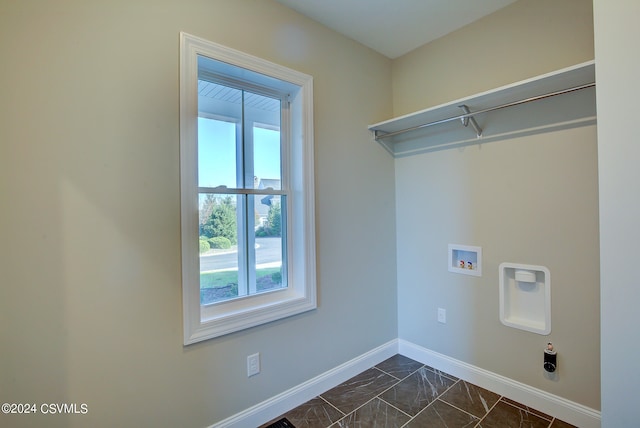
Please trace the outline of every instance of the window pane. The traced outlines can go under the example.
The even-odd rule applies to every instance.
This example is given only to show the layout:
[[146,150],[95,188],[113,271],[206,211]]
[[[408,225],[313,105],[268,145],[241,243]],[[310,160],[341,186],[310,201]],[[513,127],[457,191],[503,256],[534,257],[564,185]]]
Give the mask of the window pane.
[[198,120],[198,183],[199,187],[215,187],[223,185],[229,187],[236,187],[237,178],[236,158],[237,160],[236,139],[236,124],[229,122],[199,117]]
[[241,265],[238,248],[237,203],[239,196],[215,194],[200,194],[199,202],[200,254],[200,274],[201,304],[207,304],[238,297],[242,292],[244,280],[243,275],[238,275],[238,266]]
[[244,96],[245,125],[245,135],[249,136],[245,142],[245,163],[245,170],[247,187],[263,189],[270,187],[280,190],[281,170],[281,141],[280,137],[281,105],[280,99],[245,91]]
[[281,153],[280,130],[254,126],[253,129],[254,153],[255,174],[257,182],[255,187],[262,190],[270,187],[276,190],[281,190]]
[[287,287],[286,268],[283,262],[283,238],[286,242],[285,225],[285,218],[282,213],[285,197],[279,195],[255,196],[256,217],[255,248],[256,292],[262,292]]

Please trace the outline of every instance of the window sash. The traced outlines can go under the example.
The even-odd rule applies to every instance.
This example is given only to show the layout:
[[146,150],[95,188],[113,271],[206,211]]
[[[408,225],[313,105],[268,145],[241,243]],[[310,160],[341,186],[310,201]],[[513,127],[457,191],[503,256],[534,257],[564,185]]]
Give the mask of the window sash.
[[[227,258],[211,260],[211,255],[200,255],[200,285],[202,293],[201,298],[201,306],[226,303],[230,300],[254,295],[261,293],[281,291],[288,287],[287,235],[288,223],[286,214],[287,206],[286,196],[280,195],[278,202],[280,206],[279,215],[275,220],[279,221],[280,236],[261,243],[267,247],[259,260],[256,245],[258,241],[257,228],[253,222],[254,218],[254,209],[253,205],[257,203],[260,195],[256,194],[234,194],[230,195],[205,193],[212,196],[214,207],[227,204],[224,200],[224,196],[235,196],[230,205],[233,210],[236,221],[237,245],[235,264]],[[210,277],[214,272],[236,272],[235,293],[228,289],[223,293],[206,292],[216,280]],[[272,273],[264,272],[274,268],[279,268],[280,273],[276,280],[271,279]],[[202,216],[198,227],[208,228],[207,223],[202,223]],[[234,277],[232,273],[224,276],[229,280]],[[200,193],[200,202],[212,200],[207,198],[202,198]],[[209,216],[215,211],[204,212],[204,216]],[[263,281],[258,284],[258,277]],[[258,276],[259,271],[263,274]],[[277,196],[271,194],[267,196]]]
[[[290,191],[281,183],[287,183],[286,170],[282,168],[283,149],[288,146],[288,133],[282,131],[282,123],[290,123],[287,119],[288,109],[284,94],[254,85],[247,85],[239,81],[208,73],[208,81],[219,86],[220,91],[231,88],[239,92],[239,100],[239,117],[233,117],[228,120],[236,124],[235,140],[236,154],[235,161],[236,187],[220,186],[212,187],[198,187],[199,195],[206,193],[237,195],[235,206],[236,214],[237,254],[237,296],[229,299],[258,295],[256,252],[255,198],[249,197],[251,195],[281,195],[283,202]],[[280,163],[279,179],[281,189],[256,189],[254,179],[258,160],[255,156],[257,143],[255,133],[257,115],[246,110],[247,94],[257,94],[265,99],[267,103],[269,99],[277,101],[280,108],[276,114],[272,114],[272,127],[279,130],[278,159]],[[281,209],[280,215],[281,231],[281,252],[280,256],[283,286],[273,290],[278,291],[287,286],[286,273],[288,265],[286,257],[287,251],[286,229],[288,212]],[[215,117],[225,116],[223,112],[209,106],[206,112]],[[202,80],[202,74],[199,68],[197,80]],[[224,303],[227,299],[211,303],[212,304]],[[198,111],[205,111],[199,104]],[[249,87],[255,91],[249,91],[245,87]],[[199,158],[198,165],[202,165]],[[268,120],[267,116],[262,120]]]

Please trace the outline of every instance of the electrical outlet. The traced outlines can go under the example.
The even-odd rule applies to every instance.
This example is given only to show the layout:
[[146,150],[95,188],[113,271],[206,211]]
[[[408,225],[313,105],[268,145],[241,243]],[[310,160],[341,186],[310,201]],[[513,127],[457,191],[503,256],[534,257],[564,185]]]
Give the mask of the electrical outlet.
[[438,308],[437,313],[437,319],[439,323],[441,323],[445,324],[446,322],[446,309],[442,308]]
[[250,377],[256,375],[260,373],[260,358],[259,353],[257,353],[247,356],[247,376]]

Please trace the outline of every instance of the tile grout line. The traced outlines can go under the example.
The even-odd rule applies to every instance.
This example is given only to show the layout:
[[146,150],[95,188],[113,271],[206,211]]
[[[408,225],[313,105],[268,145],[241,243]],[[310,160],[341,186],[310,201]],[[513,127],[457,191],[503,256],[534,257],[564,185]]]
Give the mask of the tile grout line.
[[390,404],[378,397],[381,396],[380,395],[392,388],[401,382],[402,380],[382,370],[375,366],[373,366],[372,369],[375,369],[384,374],[393,378],[396,382],[378,394],[372,397],[364,403],[357,407],[353,410],[348,413],[342,411],[333,404],[323,397],[321,398],[339,411],[339,412],[344,415],[335,422],[330,425],[331,427],[335,423],[339,422],[366,405],[372,401],[376,398],[378,398],[385,403]]
[[475,426],[476,428],[480,428],[481,426],[482,421],[486,418],[497,405],[501,400],[501,399],[503,396],[501,394],[494,404],[489,410],[489,411],[485,413],[485,414],[478,422]]
[[[412,416],[392,405],[380,397],[381,393],[378,395],[374,396],[369,400],[364,403],[363,404],[341,418],[337,421],[334,423],[336,423],[344,419],[350,415],[353,414],[370,403],[374,400],[377,399],[387,405],[395,409],[404,414],[411,419],[413,418]],[[386,392],[387,390],[383,391]],[[331,426],[334,424],[330,425]]]
[[417,372],[418,371],[423,368],[429,367],[428,365],[423,364],[415,370],[410,372],[409,373],[409,374],[402,378],[401,378],[383,370],[376,366],[374,366],[374,367],[382,372],[399,380],[400,381],[402,381],[406,379]]
[[535,412],[525,409],[510,402],[502,400],[503,397],[504,398],[508,399],[508,397],[500,396],[501,398],[499,401],[503,401],[504,403],[509,405],[519,410],[538,417],[550,423],[551,424],[555,418],[554,416],[548,415],[551,419],[551,421],[537,412],[540,412],[536,410]]
[[478,419],[479,421],[494,408],[492,407],[484,416],[480,417],[477,416],[461,408],[460,408],[453,404],[438,397],[436,401],[438,400],[445,404],[449,405],[455,409],[460,411],[466,414]]
[[423,409],[414,416],[412,416],[388,402],[380,396],[389,390],[416,373],[423,368],[426,368],[427,366],[423,364],[415,370],[410,372],[410,373],[401,379],[391,374],[384,371],[385,370],[379,369],[379,370],[399,380],[398,382],[385,390],[376,396],[380,400],[385,403],[389,406],[406,415],[410,418],[406,423],[401,426],[404,427],[412,421]]
[[[383,370],[376,366],[371,367],[377,370],[384,374],[390,376],[397,381],[352,411],[346,414],[339,409],[322,396],[321,398],[342,413],[344,416],[339,419],[330,425],[331,426],[335,423],[339,422],[377,398],[378,399],[387,405],[400,412],[410,418],[407,424],[416,417],[412,416],[381,398],[381,395],[388,391],[423,368],[430,370],[436,374],[435,370],[424,364],[401,379],[396,376]],[[448,376],[444,376],[451,380]],[[455,380],[454,384],[458,382]],[[450,388],[447,388],[446,392]]]
[[[452,385],[447,388],[440,394],[431,402],[426,406],[415,414],[414,416],[408,415],[411,418],[402,427],[406,426],[410,423],[421,413],[431,406],[434,402],[439,400],[444,403],[450,404],[439,398],[446,393],[457,384],[461,380],[458,378],[454,379],[449,375],[445,374],[445,373],[425,364],[423,365],[404,378],[403,380],[423,369],[430,371],[436,375],[440,377],[444,377],[449,380],[453,381]],[[453,406],[453,407],[457,409],[457,407]],[[406,414],[408,413],[402,412]]]
[[344,419],[350,415],[355,414],[357,411],[365,406],[375,399],[379,397],[377,396],[378,395],[374,396],[370,399],[350,412],[345,414],[342,412],[344,415],[344,416],[334,423],[337,423]]
[[458,408],[443,400],[440,397],[445,394],[457,384],[461,379],[454,380],[447,376],[442,373],[438,373],[435,369],[431,369],[430,366],[424,365],[414,372],[415,373],[421,369],[424,368],[431,371],[436,375],[443,376],[452,381],[454,383],[446,389],[440,394],[431,402],[413,416],[411,416],[411,419],[405,424],[402,426],[404,427],[411,422],[421,413],[431,406],[434,403],[439,400],[444,403],[449,405],[468,414],[468,412]]
[[347,415],[321,395],[318,395],[318,397],[340,413],[343,416],[338,419],[339,420],[340,420]]
[[387,405],[400,412],[404,414],[410,418],[410,421],[414,417],[407,413],[390,403],[385,400],[379,396],[373,397],[378,399]]
[[[405,427],[421,414],[423,412],[427,410],[434,403],[439,400],[444,403],[447,403],[439,399],[439,395],[436,399],[431,402],[417,413],[413,416],[411,416],[410,420],[401,427]],[[444,391],[448,391],[448,389]]]
[[381,369],[377,369],[382,372],[389,375],[396,379],[399,379],[398,382],[395,383],[375,396],[374,398],[377,398],[385,403],[390,406],[408,416],[411,419],[407,423],[411,421],[415,416],[411,416],[411,415],[394,406],[385,400],[381,397],[382,395],[396,386],[416,373],[420,370],[427,367],[426,365],[423,365],[417,369],[401,379],[397,377],[385,372]]
[[372,367],[375,368],[382,372],[383,373],[388,375],[400,381],[404,380],[404,378],[401,379],[394,375],[381,369],[376,366]]

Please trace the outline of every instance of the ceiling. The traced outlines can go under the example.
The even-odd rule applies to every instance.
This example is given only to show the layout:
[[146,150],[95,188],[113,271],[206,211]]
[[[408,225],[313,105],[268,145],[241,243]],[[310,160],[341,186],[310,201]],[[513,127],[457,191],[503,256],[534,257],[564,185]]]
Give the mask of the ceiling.
[[441,37],[512,3],[517,0],[275,0],[280,3],[342,34],[363,44],[392,59],[400,56],[424,44]]

